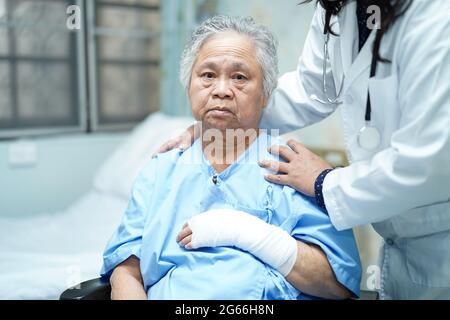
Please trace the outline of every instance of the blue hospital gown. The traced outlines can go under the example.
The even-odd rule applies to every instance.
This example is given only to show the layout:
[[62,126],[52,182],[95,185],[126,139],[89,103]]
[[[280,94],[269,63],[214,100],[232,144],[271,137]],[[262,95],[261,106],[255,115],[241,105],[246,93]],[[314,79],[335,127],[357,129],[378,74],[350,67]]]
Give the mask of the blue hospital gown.
[[109,276],[117,265],[133,255],[139,258],[144,285],[149,299],[305,299],[314,298],[302,293],[290,284],[280,273],[249,253],[234,247],[221,247],[186,250],[176,242],[176,237],[185,222],[195,215],[212,208],[232,208],[250,213],[271,224],[279,226],[299,240],[320,246],[325,253],[338,281],[358,297],[361,273],[358,251],[352,231],[337,231],[331,223],[329,217],[316,207],[313,198],[305,197],[290,187],[277,185],[267,182],[263,177],[268,172],[257,164],[257,159],[276,159],[267,150],[271,144],[285,144],[262,132],[238,160],[221,173],[217,173],[204,157],[199,139],[187,151],[176,149],[152,159],[139,174],[134,184],[131,198],[121,223],[106,246],[101,276]]

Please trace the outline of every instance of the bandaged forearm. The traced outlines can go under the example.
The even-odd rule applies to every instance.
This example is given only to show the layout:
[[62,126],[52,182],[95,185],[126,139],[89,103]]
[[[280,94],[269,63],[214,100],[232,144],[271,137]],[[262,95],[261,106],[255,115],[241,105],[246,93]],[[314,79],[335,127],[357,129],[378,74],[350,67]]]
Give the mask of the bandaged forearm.
[[285,231],[279,227],[271,225],[256,217],[245,212],[227,209],[216,209],[202,213],[191,218],[188,222],[188,224],[192,231],[192,238],[191,243],[193,248],[224,246],[233,246],[249,252],[278,271],[285,277],[291,271],[295,263],[297,256],[297,245],[296,240]]

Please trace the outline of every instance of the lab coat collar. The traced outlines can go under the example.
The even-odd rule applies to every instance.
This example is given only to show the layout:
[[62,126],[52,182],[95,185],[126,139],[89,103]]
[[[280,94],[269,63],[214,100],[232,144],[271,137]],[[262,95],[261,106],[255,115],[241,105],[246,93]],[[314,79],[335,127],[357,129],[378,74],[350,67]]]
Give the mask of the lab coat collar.
[[345,74],[349,70],[357,53],[358,47],[357,39],[358,29],[356,15],[356,1],[351,1],[345,5],[338,17],[339,25],[340,38],[342,63]]
[[370,67],[372,56],[373,45],[376,33],[372,31],[361,51],[358,53],[359,34],[356,13],[356,8],[357,4],[356,1],[351,1],[343,8],[341,13],[338,18],[340,29],[341,58],[342,60],[343,69],[345,76],[344,92],[360,74]]

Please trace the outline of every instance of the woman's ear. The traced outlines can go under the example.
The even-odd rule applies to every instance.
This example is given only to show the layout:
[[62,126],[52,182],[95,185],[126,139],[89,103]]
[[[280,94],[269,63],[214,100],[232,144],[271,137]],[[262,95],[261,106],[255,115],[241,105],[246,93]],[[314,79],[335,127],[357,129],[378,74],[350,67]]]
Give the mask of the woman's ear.
[[269,100],[264,94],[262,98],[262,102],[261,106],[262,104],[262,109],[265,109],[267,107]]

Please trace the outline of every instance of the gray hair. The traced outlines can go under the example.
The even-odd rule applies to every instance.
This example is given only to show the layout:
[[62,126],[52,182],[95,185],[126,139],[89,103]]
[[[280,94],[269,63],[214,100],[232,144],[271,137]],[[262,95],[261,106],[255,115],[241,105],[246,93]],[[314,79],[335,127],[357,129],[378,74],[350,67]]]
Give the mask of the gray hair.
[[222,32],[233,31],[241,35],[248,36],[255,44],[257,59],[261,67],[263,75],[263,88],[265,97],[268,99],[277,85],[278,77],[278,65],[277,48],[278,42],[274,35],[264,26],[255,22],[252,17],[233,17],[222,15],[217,15],[205,21],[195,30],[182,55],[180,66],[180,81],[187,92],[190,84],[193,67],[198,53],[203,45],[214,35]]

